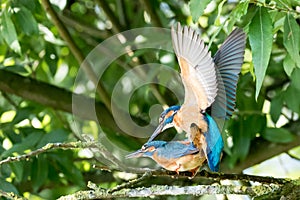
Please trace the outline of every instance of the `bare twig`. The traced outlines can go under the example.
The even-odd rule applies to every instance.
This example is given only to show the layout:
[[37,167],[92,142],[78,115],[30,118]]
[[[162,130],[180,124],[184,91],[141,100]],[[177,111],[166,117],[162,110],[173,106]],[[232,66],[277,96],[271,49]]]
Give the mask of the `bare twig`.
[[68,45],[70,49],[81,66],[82,66],[84,71],[96,87],[97,92],[99,95],[101,99],[107,108],[107,109],[111,111],[111,108],[110,99],[106,91],[101,83],[102,82],[98,82],[98,79],[93,69],[88,61],[84,62],[85,58],[85,57],[74,41],[69,32],[61,21],[49,2],[49,0],[42,0],[41,3],[45,10],[50,16],[54,24],[57,28],[61,36],[66,42]]
[[285,7],[279,7],[278,4],[274,4],[273,2],[268,4],[269,3],[265,3],[258,0],[251,0],[250,3],[252,3],[258,6],[262,6],[269,9],[277,12],[282,12],[295,14],[293,15],[297,18],[299,18],[300,17],[300,13],[296,10],[295,10],[291,7],[290,7],[282,2],[280,3]]
[[117,186],[111,189],[107,190],[108,193],[112,193],[116,191],[118,191],[122,189],[131,187],[150,177],[152,174],[151,172],[147,172],[145,173],[140,177],[136,179],[131,180],[127,182]]
[[43,147],[25,154],[18,156],[13,157],[9,157],[5,159],[0,161],[0,166],[7,163],[10,163],[23,160],[26,160],[32,157],[46,152],[50,150],[57,149],[64,149],[81,148],[85,148],[90,146],[94,144],[92,143],[86,143],[82,142],[78,141],[80,142],[62,143],[49,143]]

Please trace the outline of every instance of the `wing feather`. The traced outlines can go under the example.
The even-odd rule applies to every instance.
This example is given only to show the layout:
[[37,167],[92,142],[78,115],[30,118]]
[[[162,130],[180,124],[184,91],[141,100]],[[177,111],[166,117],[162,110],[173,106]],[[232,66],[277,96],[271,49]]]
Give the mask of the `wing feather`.
[[234,111],[235,103],[237,82],[239,77],[240,70],[243,63],[244,56],[244,52],[246,40],[246,36],[242,29],[235,29],[228,37],[224,42],[216,53],[214,57],[214,62],[216,66],[217,70],[218,92],[217,96],[214,103],[212,105],[212,116],[225,119],[230,117]]
[[182,80],[185,88],[185,98],[184,103],[185,105],[192,104],[196,103],[200,110],[204,110],[211,105],[214,101],[217,94],[217,82],[216,73],[213,60],[210,53],[207,48],[203,41],[195,31],[185,26],[182,28],[179,22],[176,30],[173,26],[171,31],[173,46],[174,50],[180,65],[181,73]]

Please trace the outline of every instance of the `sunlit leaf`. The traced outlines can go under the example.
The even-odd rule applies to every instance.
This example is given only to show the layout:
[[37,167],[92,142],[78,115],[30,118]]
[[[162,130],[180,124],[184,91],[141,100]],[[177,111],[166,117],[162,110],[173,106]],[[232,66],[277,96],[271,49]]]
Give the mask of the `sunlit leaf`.
[[287,143],[293,141],[295,137],[293,137],[295,136],[286,129],[282,128],[267,128],[265,132],[262,135],[263,138],[272,142],[281,143]]
[[[235,25],[236,21],[238,21],[245,15],[250,15],[248,16],[247,17],[247,22],[250,22],[252,18],[253,14],[255,14],[255,10],[252,10],[252,12],[247,12],[247,11],[249,4],[250,1],[244,1],[237,4],[237,5],[231,13],[230,15],[230,19],[228,25],[228,29],[231,30],[232,30],[234,25]],[[250,7],[250,9],[255,9],[252,7]]]
[[300,62],[299,47],[300,43],[299,39],[300,31],[299,26],[294,18],[291,14],[287,14],[284,24],[284,39],[283,43],[287,51],[290,55],[297,65],[297,67],[300,67]]
[[252,55],[255,72],[256,78],[256,92],[255,96],[257,100],[265,75],[266,71],[269,61],[271,53],[272,45],[272,40],[273,36],[272,31],[272,22],[268,12],[266,8],[259,8],[251,23],[249,27],[249,36],[250,44],[252,51]]
[[38,32],[38,25],[35,19],[32,14],[26,7],[22,6],[19,8],[15,8],[16,10],[14,13],[15,18],[18,25],[25,34],[29,36],[33,34],[37,34]]
[[216,18],[215,23],[216,26],[220,26],[221,25],[220,22],[221,24],[220,19],[223,8],[223,6],[226,1],[227,0],[223,0],[220,4],[219,2],[218,9],[218,14]]
[[25,108],[20,108],[18,109],[16,114],[12,122],[14,124],[16,124],[20,122],[25,119],[28,119],[29,117],[32,113],[34,108],[32,107],[23,107]]
[[6,157],[12,155],[12,153],[16,153],[23,154],[25,150],[30,150],[28,149],[35,150],[35,146],[39,141],[42,137],[43,136],[43,132],[41,131],[34,131],[22,140],[23,141],[14,145],[13,146],[13,147],[2,153],[1,157]]
[[21,53],[21,49],[17,36],[16,30],[14,25],[6,8],[2,14],[1,25],[1,34],[4,39],[11,49],[18,53]]
[[210,0],[204,0],[198,1],[200,0],[191,0],[189,5],[191,14],[192,16],[193,21],[196,22],[197,22],[200,16],[203,15],[205,9],[208,4],[209,4]]

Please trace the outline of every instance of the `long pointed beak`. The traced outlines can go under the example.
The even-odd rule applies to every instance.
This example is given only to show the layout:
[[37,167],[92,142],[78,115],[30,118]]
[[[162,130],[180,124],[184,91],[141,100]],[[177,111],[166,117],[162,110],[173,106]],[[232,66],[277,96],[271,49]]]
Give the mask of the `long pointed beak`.
[[147,142],[147,143],[150,142],[161,133],[164,127],[163,122],[161,122],[151,136]]
[[133,158],[142,157],[144,153],[141,149],[139,150],[138,150],[130,154],[126,155],[126,159]]

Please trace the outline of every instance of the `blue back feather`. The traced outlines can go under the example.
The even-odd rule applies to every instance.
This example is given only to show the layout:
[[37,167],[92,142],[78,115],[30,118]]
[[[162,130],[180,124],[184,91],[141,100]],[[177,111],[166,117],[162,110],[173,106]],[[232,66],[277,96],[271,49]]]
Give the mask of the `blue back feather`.
[[208,130],[204,135],[206,139],[207,145],[206,153],[207,155],[208,163],[209,167],[212,171],[217,172],[219,169],[220,157],[224,146],[222,137],[219,130],[217,125],[213,118],[207,114],[206,114],[204,118],[208,124]]
[[158,148],[157,149],[157,156],[162,157],[167,159],[178,158],[182,157],[182,156],[199,152],[199,150],[191,143],[187,145],[182,143],[178,141],[172,141],[168,142]]

